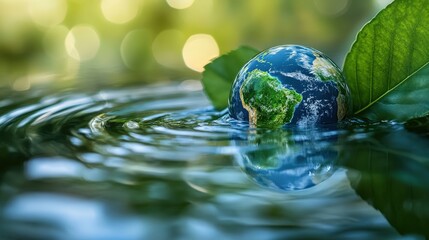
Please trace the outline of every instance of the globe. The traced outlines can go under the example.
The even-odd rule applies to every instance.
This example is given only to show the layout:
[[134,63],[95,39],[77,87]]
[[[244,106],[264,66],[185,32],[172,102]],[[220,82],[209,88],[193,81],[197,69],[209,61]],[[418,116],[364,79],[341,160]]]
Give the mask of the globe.
[[239,72],[233,83],[230,95],[228,109],[230,117],[239,120],[249,122],[250,126],[274,128],[281,126],[293,124],[300,126],[335,123],[343,119],[350,110],[351,102],[350,92],[341,71],[335,63],[318,50],[298,45],[281,45],[263,51],[246,63]]

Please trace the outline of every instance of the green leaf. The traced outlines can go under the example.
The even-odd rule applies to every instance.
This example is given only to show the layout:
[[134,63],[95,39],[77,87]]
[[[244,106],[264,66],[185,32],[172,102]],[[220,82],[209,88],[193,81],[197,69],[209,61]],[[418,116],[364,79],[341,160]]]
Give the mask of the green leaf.
[[380,13],[362,29],[345,60],[344,71],[353,99],[354,113],[374,120],[393,119],[402,121],[415,117],[425,115],[429,110],[429,65],[429,0],[396,0]]
[[241,47],[237,49],[219,57],[214,60],[210,63],[205,66],[205,70],[203,73],[202,82],[206,93],[213,105],[217,109],[225,109],[228,105],[228,100],[231,87],[234,80],[237,74],[244,64],[246,63],[260,51],[249,47]]

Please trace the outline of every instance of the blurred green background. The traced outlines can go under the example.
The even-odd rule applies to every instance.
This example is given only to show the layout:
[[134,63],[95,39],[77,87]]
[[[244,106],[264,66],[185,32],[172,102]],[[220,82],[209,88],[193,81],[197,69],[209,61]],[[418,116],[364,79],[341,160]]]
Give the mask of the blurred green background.
[[342,66],[344,58],[359,29],[381,9],[388,4],[390,0],[183,0],[0,0],[0,86],[9,88],[15,91],[25,91],[37,86],[60,85],[70,81],[85,85],[97,86],[130,83],[142,84],[176,80],[199,79],[204,65],[211,59],[242,45],[248,45],[262,50],[279,44],[297,44],[306,45],[320,50],[332,58],[338,65]]

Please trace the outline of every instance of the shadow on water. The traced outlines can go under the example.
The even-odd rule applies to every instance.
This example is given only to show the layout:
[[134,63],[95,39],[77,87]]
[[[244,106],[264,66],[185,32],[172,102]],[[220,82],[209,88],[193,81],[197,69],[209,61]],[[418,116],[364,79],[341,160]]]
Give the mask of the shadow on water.
[[165,85],[152,87],[108,89],[92,92],[64,91],[60,93],[33,92],[24,96],[8,96],[0,102],[0,178],[0,239],[421,239],[428,236],[427,228],[429,195],[428,134],[429,119],[424,118],[412,120],[404,124],[391,122],[369,123],[353,119],[337,126],[326,126],[315,129],[295,129],[263,130],[250,128],[245,124],[228,119],[223,112],[214,111],[201,91],[185,85]]

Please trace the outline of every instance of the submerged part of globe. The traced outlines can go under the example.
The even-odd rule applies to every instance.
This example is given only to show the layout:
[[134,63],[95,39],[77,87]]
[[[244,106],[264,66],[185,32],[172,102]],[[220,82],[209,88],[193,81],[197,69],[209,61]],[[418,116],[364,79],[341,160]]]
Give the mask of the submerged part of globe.
[[300,126],[335,123],[343,119],[351,106],[350,92],[340,69],[324,54],[314,49],[296,45],[284,45],[271,48],[262,52],[245,64],[238,74],[233,84],[229,101],[229,113],[232,118],[249,122],[251,126],[272,128],[282,126],[286,124],[296,124]]

